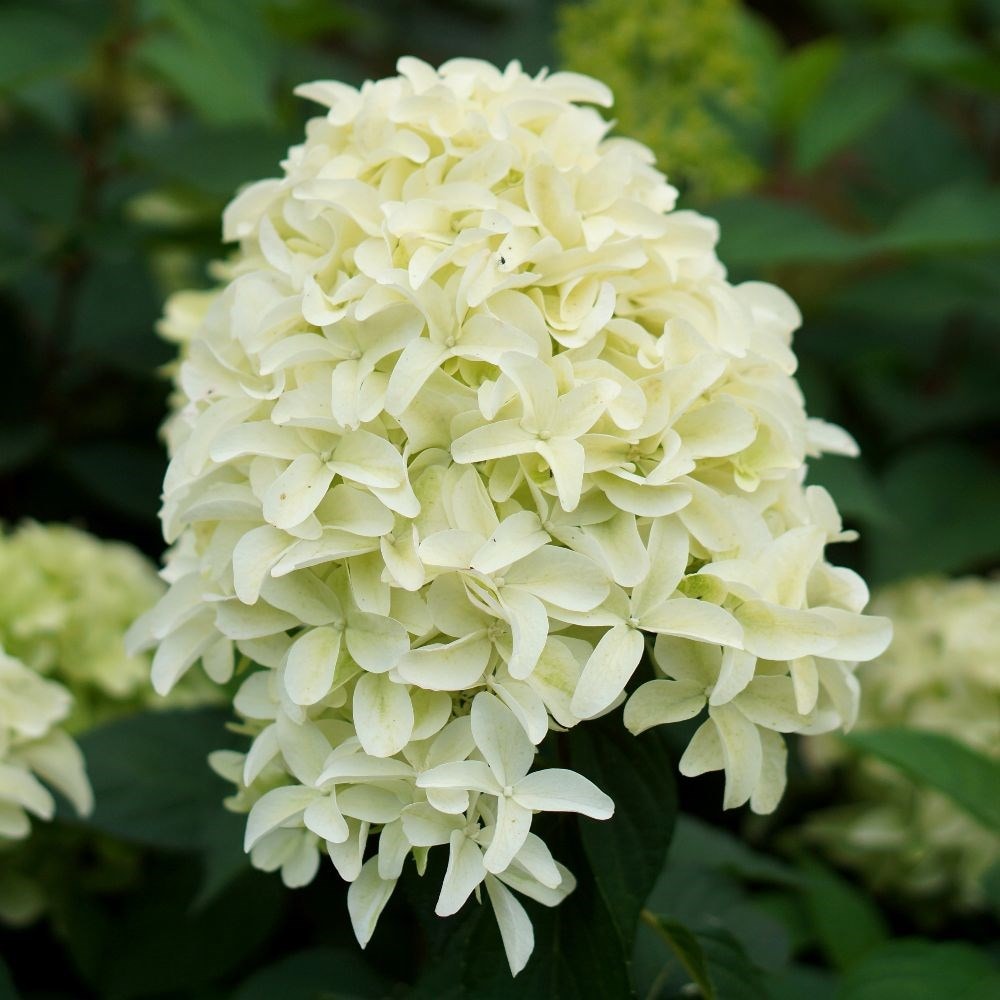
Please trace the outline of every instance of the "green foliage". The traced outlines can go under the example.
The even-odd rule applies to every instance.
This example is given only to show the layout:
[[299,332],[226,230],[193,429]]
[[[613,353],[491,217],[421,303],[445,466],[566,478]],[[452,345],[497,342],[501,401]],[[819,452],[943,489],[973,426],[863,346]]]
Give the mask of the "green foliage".
[[652,731],[635,740],[622,729],[604,728],[599,737],[594,730],[582,727],[571,734],[570,750],[574,768],[592,780],[615,800],[616,812],[612,819],[598,824],[580,819],[580,832],[585,853],[596,876],[598,890],[613,920],[625,954],[631,951],[640,911],[662,868],[676,818],[676,793],[670,754],[662,734]]
[[1000,835],[1000,797],[996,794],[1000,786],[1000,764],[952,738],[940,733],[901,728],[855,732],[843,738],[851,745],[893,765],[921,784],[932,787],[944,793],[987,828]]

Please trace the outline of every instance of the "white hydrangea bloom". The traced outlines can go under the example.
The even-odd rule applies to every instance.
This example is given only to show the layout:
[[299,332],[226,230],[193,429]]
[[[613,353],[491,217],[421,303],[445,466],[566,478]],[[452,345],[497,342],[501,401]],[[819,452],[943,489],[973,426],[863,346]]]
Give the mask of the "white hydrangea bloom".
[[[909,580],[876,592],[872,606],[892,619],[896,633],[891,648],[860,671],[864,689],[858,721],[858,729],[907,726],[945,734],[1000,762],[1000,581],[972,577],[954,580],[929,577]],[[874,884],[916,896],[948,897],[962,905],[983,904],[982,875],[1000,861],[1000,845],[996,837],[935,789],[919,788],[890,766],[865,758],[850,769],[849,778],[858,801],[816,817],[809,828],[839,860],[859,870]],[[814,764],[851,763],[838,743],[814,740],[807,749]]]
[[[513,972],[528,959],[532,934],[510,888],[554,905],[573,885],[529,829],[532,813],[557,807],[606,818],[611,803],[580,776],[530,774],[533,749],[546,735],[619,706],[651,633],[666,678],[636,692],[625,720],[634,730],[695,715],[708,700],[710,717],[685,756],[686,773],[725,767],[728,804],[773,809],[784,781],[783,731],[815,732],[851,722],[856,706],[855,661],[879,654],[888,640],[888,623],[860,615],[868,594],[861,579],[824,563],[824,545],[844,537],[834,505],[822,488],[803,488],[805,456],[855,447],[843,431],[806,419],[789,341],[800,314],[785,294],[762,283],[731,286],[715,253],[716,223],[674,206],[676,193],[637,142],[605,138],[610,125],[589,105],[612,103],[604,85],[576,74],[537,75],[461,58],[436,69],[406,57],[396,77],[354,88],[326,81],[298,89],[329,109],[289,152],[282,177],[249,185],[225,211],[224,234],[240,246],[216,295],[168,305],[167,333],[182,344],[163,510],[171,591],[135,631],[135,644],[154,646],[153,683],[166,691],[198,660],[221,683],[233,674],[234,648],[263,669],[247,678],[235,703],[255,740],[245,759],[223,754],[215,764],[240,787],[233,805],[249,810],[247,844],[255,863],[298,885],[312,878],[322,848],[351,885],[351,914],[359,940],[366,942],[408,853],[422,867],[427,848],[448,843],[451,860],[438,911],[451,912],[483,884],[499,918]],[[378,833],[378,854],[364,861],[366,840]]]
[[30,832],[29,814],[48,820],[55,814],[55,800],[43,781],[64,794],[81,814],[88,814],[94,804],[80,749],[59,725],[69,713],[73,698],[61,684],[42,677],[0,648],[0,841],[22,839]]

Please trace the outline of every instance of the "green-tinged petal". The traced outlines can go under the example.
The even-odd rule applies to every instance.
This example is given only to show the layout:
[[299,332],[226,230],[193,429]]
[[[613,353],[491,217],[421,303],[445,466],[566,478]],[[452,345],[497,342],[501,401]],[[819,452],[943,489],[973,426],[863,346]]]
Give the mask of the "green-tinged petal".
[[520,420],[511,419],[492,422],[469,431],[452,442],[451,451],[454,461],[461,464],[467,464],[534,452],[538,443],[537,438],[523,429]]
[[365,674],[360,678],[355,689],[353,700],[354,721],[362,746],[368,754],[378,757],[389,757],[399,752],[409,741],[412,732],[414,719],[410,696],[404,685],[393,683],[386,674]]
[[378,873],[378,858],[372,858],[364,863],[357,878],[352,882],[348,891],[347,904],[353,930],[360,945],[364,949],[373,934],[379,918],[395,887],[396,880],[383,880]]
[[440,691],[461,691],[475,687],[480,681],[489,663],[493,645],[481,631],[449,643],[436,643],[413,649],[404,654],[396,665],[400,678],[425,690]]
[[324,497],[334,475],[333,470],[314,453],[298,455],[274,482],[263,497],[263,516],[271,525],[282,529],[294,527],[311,515]]
[[283,676],[286,691],[293,702],[302,706],[313,705],[323,699],[331,690],[341,647],[342,632],[337,628],[322,627],[309,630],[296,639],[289,650]]
[[743,630],[730,612],[712,603],[684,597],[677,597],[666,601],[644,615],[640,622],[644,629],[657,633],[674,635],[693,640],[738,648],[742,646]]
[[830,620],[814,612],[794,610],[758,600],[749,600],[740,605],[733,613],[743,629],[743,648],[762,658],[772,660],[788,660],[808,655],[823,655],[834,647],[836,640],[836,628]]
[[717,730],[723,754],[726,777],[723,808],[734,808],[746,803],[760,780],[763,760],[763,752],[758,727],[732,705],[723,705],[709,708],[710,717]]
[[626,704],[623,719],[625,725],[635,736],[654,726],[682,721],[695,717],[705,705],[706,700],[704,688],[686,681],[657,679],[643,684],[633,693]]

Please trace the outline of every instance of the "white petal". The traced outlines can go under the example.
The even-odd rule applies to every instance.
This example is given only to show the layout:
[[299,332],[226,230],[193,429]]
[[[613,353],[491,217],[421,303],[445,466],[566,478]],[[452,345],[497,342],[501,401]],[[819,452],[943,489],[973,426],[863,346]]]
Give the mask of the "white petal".
[[522,847],[530,830],[532,814],[529,809],[506,795],[501,795],[497,800],[497,819],[493,831],[493,838],[483,858],[486,869],[494,874],[505,870]]
[[642,632],[625,624],[619,624],[608,630],[595,648],[582,673],[571,703],[571,710],[578,718],[585,719],[595,716],[609,707],[622,692],[641,660],[644,648]]
[[507,582],[529,591],[547,603],[573,611],[589,611],[597,607],[608,595],[610,587],[607,577],[593,561],[575,552],[553,546],[545,546],[519,562],[505,575]]
[[337,804],[336,796],[332,793],[316,799],[306,807],[303,816],[303,821],[306,827],[322,839],[332,843],[343,843],[348,839],[349,833],[348,826]]
[[365,612],[351,612],[348,616],[345,640],[349,652],[354,660],[366,670],[382,673],[393,668],[409,647],[409,639],[405,629],[397,622],[389,617]]
[[448,916],[457,912],[486,875],[482,854],[478,845],[460,830],[456,830],[450,834],[449,861],[434,912],[439,916]]
[[495,795],[499,794],[500,787],[489,766],[481,761],[457,761],[441,764],[424,771],[417,776],[417,787],[428,788],[473,790]]
[[487,892],[494,909],[512,976],[516,976],[525,966],[534,948],[534,937],[531,923],[524,909],[509,890],[494,878],[487,876],[485,880]]
[[722,769],[726,765],[717,728],[713,720],[708,719],[696,731],[678,764],[678,769],[683,776],[692,777],[708,772]]
[[246,533],[237,543],[233,551],[233,576],[236,595],[243,603],[254,604],[259,596],[261,584],[293,541],[286,533],[270,525],[262,525]]
[[826,651],[823,655],[837,659],[855,661],[869,661],[881,655],[891,643],[893,629],[891,620],[885,617],[862,615],[829,607],[813,608],[813,612],[829,620],[835,626],[835,642],[832,648]]
[[501,594],[501,604],[510,625],[513,645],[508,668],[513,677],[520,679],[528,676],[534,669],[548,636],[549,619],[545,606],[534,595],[516,587],[504,587]]
[[548,811],[575,812],[597,819],[609,819],[614,813],[614,802],[588,779],[574,771],[563,769],[547,769],[529,774],[514,787],[514,800],[532,811]]
[[244,840],[244,850],[249,852],[261,838],[275,829],[306,808],[319,795],[315,790],[299,785],[287,785],[273,789],[262,796],[252,807],[248,816]]
[[749,685],[754,676],[757,659],[754,655],[738,649],[726,648],[723,652],[718,680],[714,686],[709,701],[711,705],[725,704],[731,700]]
[[514,715],[497,697],[486,692],[481,692],[474,697],[471,713],[472,732],[477,747],[482,754],[501,787],[515,783],[528,772],[534,757],[535,749]]
[[352,882],[348,891],[347,904],[353,930],[360,945],[364,949],[374,932],[378,920],[396,885],[396,880],[384,880],[379,875],[377,858],[372,858],[365,862],[358,877]]
[[780,734],[765,730],[759,730],[762,745],[763,759],[760,779],[752,794],[750,801],[751,810],[760,815],[767,815],[774,811],[784,793],[787,781],[787,752],[784,740]]
[[443,814],[428,803],[415,803],[406,807],[401,816],[404,832],[408,841],[415,847],[430,847],[448,843],[454,833],[462,829],[466,822],[464,817]]

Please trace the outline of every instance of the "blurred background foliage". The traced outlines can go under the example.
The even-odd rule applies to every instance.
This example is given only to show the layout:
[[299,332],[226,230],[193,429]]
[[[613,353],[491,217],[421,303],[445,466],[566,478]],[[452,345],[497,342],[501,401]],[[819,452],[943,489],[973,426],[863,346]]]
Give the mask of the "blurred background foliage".
[[[863,448],[860,461],[829,457],[812,465],[811,478],[828,486],[861,538],[833,554],[879,585],[920,573],[990,573],[1000,560],[1000,217],[1000,2],[993,0],[306,0],[7,0],[0,5],[0,325],[9,380],[0,396],[0,520],[65,521],[136,544],[154,559],[162,548],[156,516],[165,457],[157,436],[168,391],[160,370],[172,352],[154,331],[167,292],[210,284],[208,263],[221,255],[220,210],[241,183],[272,174],[311,110],[290,94],[294,84],[319,77],[354,82],[393,73],[396,57],[411,53],[436,64],[456,54],[574,69],[604,78],[615,89],[620,130],[651,145],[686,206],[706,211],[721,222],[720,254],[735,279],[771,279],[793,293],[806,318],[796,344],[809,411],[848,426]],[[349,939],[338,880],[325,876],[290,900],[274,879],[243,870],[237,824],[204,820],[223,794],[212,776],[178,765],[220,745],[207,716],[160,714],[157,733],[126,718],[84,739],[101,804],[93,826],[112,841],[70,845],[81,878],[122,839],[151,849],[137,875],[133,855],[103,894],[63,892],[47,925],[0,936],[16,978],[48,996],[382,997],[421,977],[410,997],[511,996],[496,936],[474,914],[456,928],[431,917],[414,935],[412,921],[431,908],[416,881],[363,960]],[[632,976],[641,997],[671,997],[692,980],[706,997],[869,1000],[998,995],[996,966],[981,947],[998,925],[981,913],[930,920],[907,904],[873,900],[819,862],[756,852],[726,832],[741,820],[714,813],[717,790],[708,777],[682,786],[684,811],[666,868],[622,856],[621,899],[651,898],[635,944]],[[583,887],[562,914],[537,920],[540,947],[592,956],[580,970],[530,965],[516,989],[526,997],[617,996],[623,984],[606,978],[607,927],[594,917],[594,894]],[[609,787],[619,804],[618,832],[607,844],[570,841],[564,854],[620,850],[631,812],[642,837],[643,795]],[[782,816],[743,832],[762,842],[831,793],[794,782]],[[995,773],[969,773],[965,796],[996,799]],[[463,956],[470,947],[496,975],[472,981]],[[38,963],[57,946],[72,960]],[[1000,910],[1000,879],[985,890]],[[11,989],[0,961],[0,997]],[[433,979],[444,955],[450,975]]]

